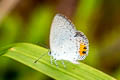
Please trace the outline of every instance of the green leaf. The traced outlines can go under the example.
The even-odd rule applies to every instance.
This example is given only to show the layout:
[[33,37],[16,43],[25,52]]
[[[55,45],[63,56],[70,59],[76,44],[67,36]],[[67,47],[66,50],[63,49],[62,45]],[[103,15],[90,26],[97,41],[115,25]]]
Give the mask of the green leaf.
[[19,16],[15,15],[11,15],[9,16],[5,19],[4,19],[0,25],[0,47],[5,45],[10,44],[16,41],[17,36],[18,37],[20,29],[20,27],[22,23],[22,22]]
[[11,44],[4,46],[0,48],[0,55],[2,55],[8,51],[8,49],[12,47],[13,45],[14,44]]
[[[50,61],[50,57],[47,55],[48,51],[49,50],[42,47],[35,45],[27,43],[18,43],[13,45],[15,46],[11,48],[7,50],[9,51],[3,55],[6,56],[22,63],[34,69],[51,77],[55,79],[62,80],[115,80],[114,78],[102,72],[87,65],[80,62],[80,64],[73,64],[69,62],[66,62],[65,60],[66,67],[65,69],[61,63],[60,65],[60,61],[58,61],[59,67],[56,67],[55,64],[51,64]],[[35,60],[39,58],[42,54],[46,54],[46,55],[47,56],[43,56],[37,63],[34,63]]]
[[119,68],[113,73],[115,74],[111,74],[118,80],[120,80],[120,68]]
[[[95,10],[98,10],[101,5],[101,2],[103,1],[99,0],[100,1],[92,0],[83,0],[81,1],[80,1],[79,5],[76,11],[75,18],[75,24],[77,28],[85,33],[89,32],[87,31],[92,29],[91,28],[89,25],[92,18],[91,19],[92,15],[95,15],[93,13],[97,11]],[[93,29],[93,26],[92,27]]]
[[39,7],[35,9],[35,10],[32,14],[30,18],[30,21],[28,25],[29,26],[27,35],[26,40],[26,41],[32,43],[30,42],[35,43],[39,43],[37,42],[45,43],[46,41],[47,39],[48,41],[49,29],[51,24],[52,16],[53,14],[51,9],[48,9],[51,7],[47,7],[43,6],[42,8]]

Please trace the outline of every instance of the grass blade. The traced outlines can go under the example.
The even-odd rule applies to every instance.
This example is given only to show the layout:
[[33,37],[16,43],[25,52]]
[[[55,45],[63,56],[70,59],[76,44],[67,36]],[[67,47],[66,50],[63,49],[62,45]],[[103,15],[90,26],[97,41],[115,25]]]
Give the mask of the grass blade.
[[44,54],[45,53],[47,54],[48,53],[48,49],[46,49],[42,47],[27,43],[18,43],[13,46],[15,47],[10,48],[7,53],[4,54],[4,56],[6,56],[22,63],[34,69],[51,77],[55,79],[62,80],[115,80],[114,78],[104,73],[89,66],[80,62],[80,64],[78,65],[67,62],[65,62],[65,63],[67,67],[65,69],[62,64],[58,61],[59,67],[58,69],[54,64],[50,64],[50,57],[47,55],[41,58],[38,62],[38,63],[35,64],[34,61],[40,57],[40,55]]

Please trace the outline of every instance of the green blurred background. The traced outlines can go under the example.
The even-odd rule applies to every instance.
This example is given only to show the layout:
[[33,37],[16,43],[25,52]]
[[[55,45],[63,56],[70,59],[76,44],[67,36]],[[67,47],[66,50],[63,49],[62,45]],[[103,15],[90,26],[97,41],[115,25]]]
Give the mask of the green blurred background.
[[[116,78],[120,80],[120,0],[0,0],[0,47],[13,43],[22,42],[26,42],[31,43],[42,46],[48,48],[49,48],[49,33],[52,21],[53,18],[56,13],[61,13],[68,17],[75,25],[77,29],[85,33],[88,38],[90,43],[90,47],[89,56],[83,61],[82,62],[89,65],[94,67]],[[49,77],[26,66],[20,63],[8,58],[0,56],[0,80],[51,80],[53,79]]]

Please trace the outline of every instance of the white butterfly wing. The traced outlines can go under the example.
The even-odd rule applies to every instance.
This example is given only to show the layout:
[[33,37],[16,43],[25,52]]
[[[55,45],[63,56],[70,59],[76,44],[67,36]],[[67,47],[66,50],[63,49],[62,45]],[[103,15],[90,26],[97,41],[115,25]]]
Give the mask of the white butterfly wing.
[[69,39],[71,36],[72,35],[74,34],[76,30],[75,29],[73,25],[74,24],[70,24],[72,23],[66,18],[64,18],[66,17],[60,14],[58,14],[54,17],[53,22],[51,27],[50,36],[50,47],[52,50],[58,48],[56,47],[60,47],[58,46],[64,44],[64,41]]
[[[58,14],[54,17],[53,22],[51,27],[50,36],[50,42],[51,56],[53,56],[54,59],[59,60],[66,60],[71,61],[71,62],[76,64],[77,62],[78,64],[77,60],[82,60],[87,56],[82,56],[82,58],[79,54],[80,44],[80,40],[81,42],[83,38],[81,36],[78,35],[83,34],[83,33],[80,32],[76,30],[73,24],[64,16],[60,14]],[[79,33],[76,37],[76,34],[79,32]]]

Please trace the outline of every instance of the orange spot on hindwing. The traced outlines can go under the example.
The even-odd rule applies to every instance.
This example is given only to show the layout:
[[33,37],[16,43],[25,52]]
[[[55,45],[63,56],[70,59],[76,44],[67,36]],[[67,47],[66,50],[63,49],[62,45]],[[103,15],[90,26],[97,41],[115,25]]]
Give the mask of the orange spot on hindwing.
[[86,54],[87,49],[86,45],[83,44],[85,43],[80,43],[80,47],[79,52],[80,56],[82,56]]

